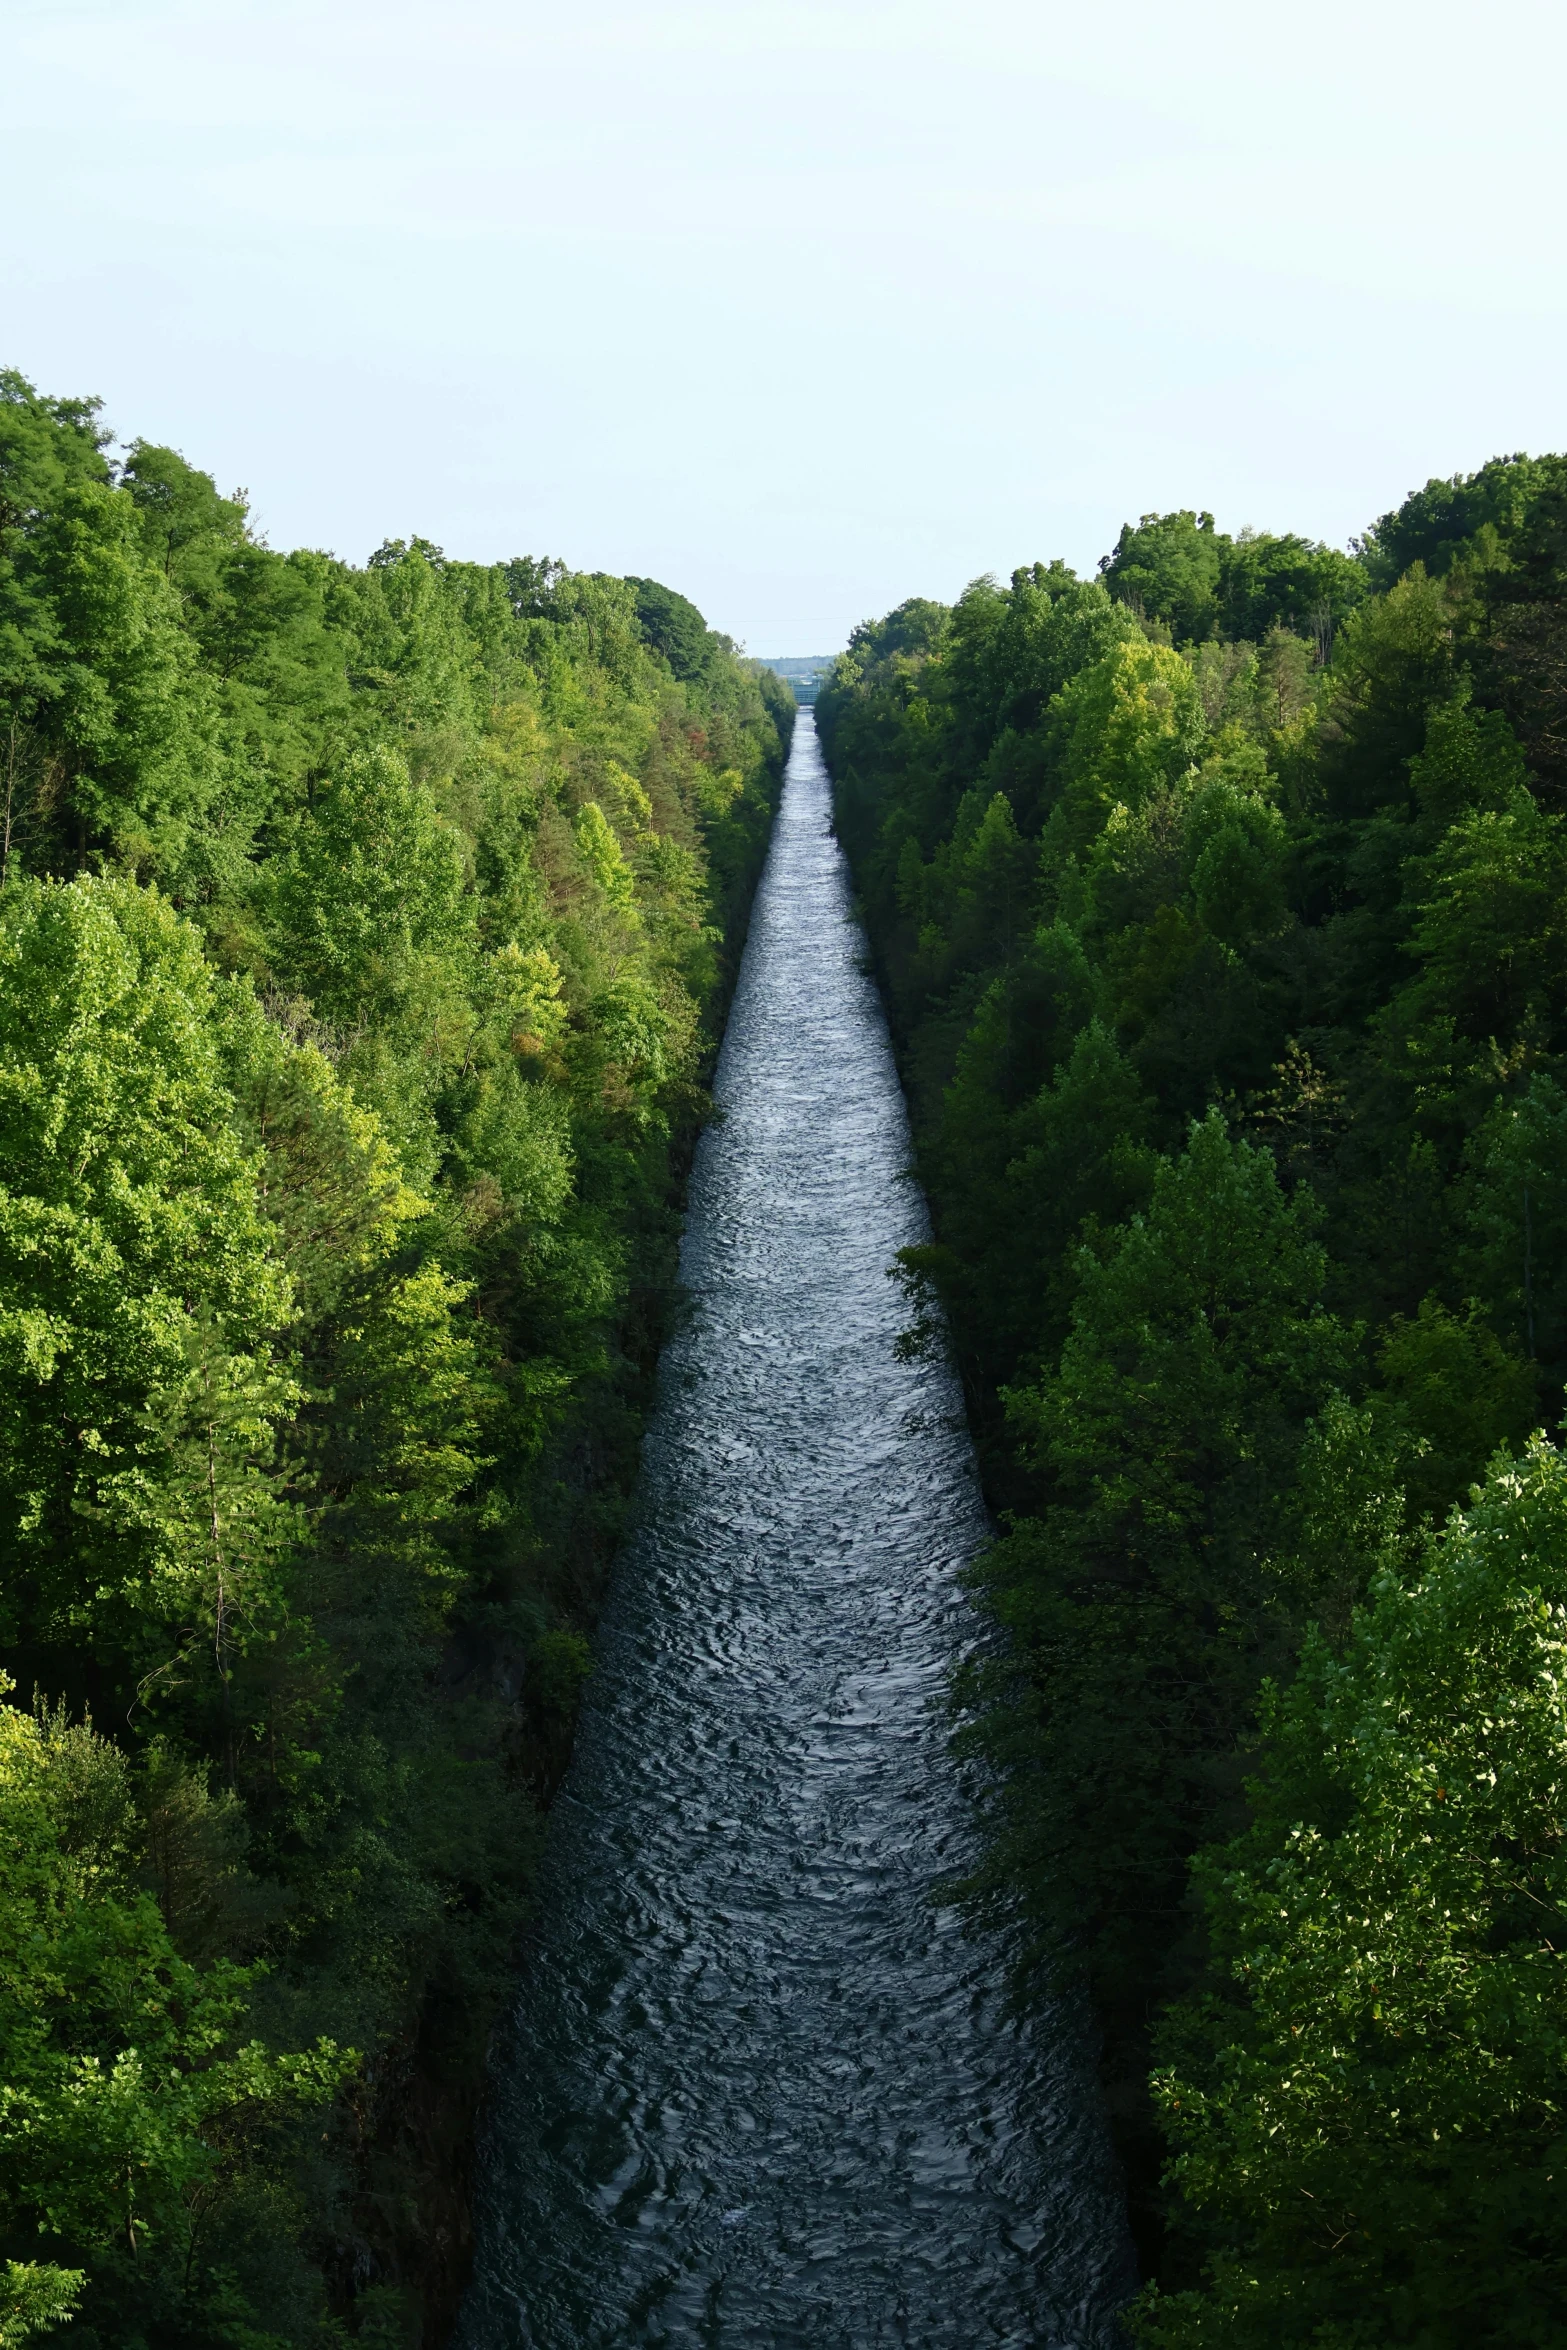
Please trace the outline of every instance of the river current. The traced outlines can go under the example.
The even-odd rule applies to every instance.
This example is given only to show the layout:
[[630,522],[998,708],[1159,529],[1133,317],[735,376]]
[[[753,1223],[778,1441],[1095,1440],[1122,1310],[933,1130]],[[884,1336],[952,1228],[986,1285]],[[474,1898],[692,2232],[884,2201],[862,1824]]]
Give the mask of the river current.
[[946,1747],[945,1675],[975,1629],[956,1579],[987,1533],[958,1389],[944,1365],[897,1359],[904,1310],[888,1264],[927,1230],[882,1008],[864,967],[813,723],[802,713],[715,1084],[723,1115],[701,1139],[681,1260],[692,1313],[666,1351],[644,1454],[638,1527],[619,1564],[568,1779],[555,1809],[518,2013],[497,2057],[481,2195],[478,2254],[457,2350],[608,2350],[653,2343],[744,2350],[941,2350],[1109,2345],[1130,2277],[1121,2213],[1080,2029],[1068,2014],[1020,2024],[1004,2008],[1004,1955],[931,1897],[971,1852],[971,1811]]

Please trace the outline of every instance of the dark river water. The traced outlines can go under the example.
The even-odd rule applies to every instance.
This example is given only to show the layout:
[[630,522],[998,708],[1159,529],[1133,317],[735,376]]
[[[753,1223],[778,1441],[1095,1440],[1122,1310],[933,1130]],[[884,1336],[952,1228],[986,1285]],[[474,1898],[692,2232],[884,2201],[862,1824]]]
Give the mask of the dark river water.
[[1024,2028],[1003,2011],[1003,1955],[931,1898],[970,1850],[969,1808],[945,1746],[944,1677],[974,1627],[955,1579],[986,1533],[957,1385],[942,1366],[899,1362],[893,1345],[905,1314],[886,1268],[926,1228],[885,1023],[854,923],[813,722],[803,713],[716,1082],[724,1112],[697,1154],[682,1265],[694,1311],[667,1352],[645,1452],[639,1530],[620,1561],[570,1775],[552,1821],[537,1933],[493,2090],[475,2278],[456,2337],[462,2350],[601,2350],[635,2344],[978,2350],[979,2345],[1107,2345],[1130,2277],[1120,2211],[1078,2031],[1067,2019]]

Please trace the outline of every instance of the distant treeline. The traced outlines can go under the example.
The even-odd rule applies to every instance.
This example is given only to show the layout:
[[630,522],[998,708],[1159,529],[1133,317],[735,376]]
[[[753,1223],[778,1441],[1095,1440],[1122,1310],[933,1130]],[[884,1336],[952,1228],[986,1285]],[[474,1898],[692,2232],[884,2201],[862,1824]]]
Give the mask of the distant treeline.
[[764,665],[788,685],[801,705],[810,706],[814,701],[822,681],[831,671],[835,656],[822,656],[777,658]]
[[598,1596],[635,1465],[640,1413],[672,1296],[680,1184],[780,780],[793,699],[659,583],[574,574],[552,560],[466,565],[421,540],[389,542],[361,569],[319,552],[274,553],[204,473],[145,441],[111,464],[92,402],[50,399],[3,375],[0,411],[0,1525],[0,2344],[49,2328],[81,2350],[268,2350],[441,2339],[465,2265],[468,2148],[485,2047],[526,1910],[541,1813],[563,1769]]
[[1088,582],[1057,562],[974,583],[952,609],[917,599],[857,631],[817,704],[846,841],[893,1016],[937,1237],[903,1259],[916,1341],[955,1345],[1003,1532],[975,1576],[998,1638],[961,1682],[961,1742],[993,1767],[988,1854],[963,1898],[1013,1928],[1034,1985],[1089,1982],[1147,2275],[1139,2339],[1162,2346],[1543,2345],[1567,2340],[1567,1471],[1554,1441],[1567,1377],[1567,459],[1513,457],[1412,495],[1348,556],[1291,536],[1225,536],[1197,512],[1143,517]]

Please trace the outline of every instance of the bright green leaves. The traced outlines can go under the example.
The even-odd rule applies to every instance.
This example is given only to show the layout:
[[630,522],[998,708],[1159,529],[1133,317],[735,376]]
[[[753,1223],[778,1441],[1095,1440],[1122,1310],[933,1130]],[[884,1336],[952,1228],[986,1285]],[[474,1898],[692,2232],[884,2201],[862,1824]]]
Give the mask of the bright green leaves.
[[525,1056],[544,1056],[558,1048],[565,1032],[570,1010],[562,999],[562,975],[552,956],[542,946],[524,950],[511,940],[490,960],[489,975],[497,1000],[511,1024],[511,1038],[514,1049]]
[[428,1214],[428,1202],[411,1189],[384,1129],[313,1042],[297,1045],[262,1015],[254,1002],[241,999],[233,1028],[223,1040],[236,1129],[262,1166],[259,1204],[290,1282],[293,1326],[310,1327],[333,1308],[353,1281],[408,1246],[414,1229]]
[[101,452],[110,435],[97,424],[99,400],[59,399],[41,395],[13,369],[0,370],[0,533],[23,529],[38,514],[49,509],[67,488],[86,482],[106,483],[110,470]]
[[179,868],[192,852],[192,833],[221,785],[223,761],[195,651],[182,629],[179,599],[145,548],[131,496],[110,487],[84,419],[8,377],[0,469],[8,478],[0,520],[0,720],[6,746],[0,830],[0,866],[60,869],[95,849],[131,866]]
[[1366,603],[1342,631],[1332,667],[1331,729],[1323,742],[1322,770],[1330,807],[1335,816],[1364,818],[1381,807],[1406,808],[1409,794],[1409,762],[1422,751],[1430,713],[1455,695],[1452,615],[1441,588],[1416,567],[1387,594]]
[[1335,629],[1367,598],[1368,582],[1363,567],[1349,554],[1293,535],[1243,534],[1225,551],[1218,588],[1218,629],[1225,638],[1262,642],[1277,628],[1314,639],[1325,655],[1331,648]]
[[1148,619],[1169,628],[1178,644],[1199,644],[1214,637],[1256,642],[1280,625],[1330,644],[1334,628],[1367,596],[1366,573],[1349,555],[1296,536],[1242,532],[1237,539],[1216,530],[1212,514],[1184,511],[1143,516],[1138,526],[1124,525],[1115,551],[1100,567],[1115,593]]
[[[1081,886],[1073,890],[1079,919],[1113,970],[1131,972],[1139,958],[1139,932],[1170,933],[1177,913],[1188,936],[1195,929],[1227,950],[1243,950],[1280,934],[1289,918],[1290,845],[1261,750],[1228,729],[1203,767],[1160,787],[1137,807],[1117,803],[1085,858]],[[1161,997],[1144,977],[1126,1007],[1133,1019],[1150,1017]]]
[[1474,1040],[1510,1044],[1532,1021],[1544,1032],[1567,1008],[1567,850],[1557,821],[1520,784],[1501,807],[1480,807],[1457,818],[1423,866],[1419,916],[1411,945],[1424,970],[1412,1010],[1440,1009]]
[[1115,552],[1101,567],[1115,592],[1139,611],[1168,626],[1181,641],[1205,638],[1215,632],[1217,595],[1224,555],[1229,543],[1215,528],[1213,514],[1184,510],[1166,515],[1144,515],[1137,526],[1123,525]]
[[166,577],[185,587],[206,586],[227,556],[246,543],[246,507],[242,497],[221,499],[211,478],[190,466],[178,452],[139,440],[132,444],[120,478],[137,508],[143,542]]
[[[138,1763],[51,1718],[42,1740],[52,1788],[116,1824],[93,1867],[0,1964],[1,2216],[0,2342],[80,2313],[97,2337],[216,2350],[313,2350],[338,2331],[313,2260],[329,2239],[336,2273],[408,2273],[425,2189],[399,2104],[421,2064],[449,2088],[476,2080],[533,1865],[537,1800],[565,1767],[575,1681],[635,1463],[640,1400],[667,1314],[674,1270],[673,1141],[698,1119],[713,1024],[766,842],[790,706],[677,598],[544,563],[464,566],[423,541],[387,544],[366,569],[257,544],[243,507],[175,453],[136,442],[115,487],[86,404],[46,402],[10,376],[0,378],[0,1494],[9,1540],[0,1630],[49,1690],[92,1688]],[[351,2121],[298,2132],[343,2068],[275,2054],[327,2035],[381,2056]],[[3,1784],[16,1718],[0,1707],[0,1874],[33,1833]],[[48,1885],[87,1848],[57,1803],[33,1840]],[[398,2142],[390,2193],[359,2194],[369,2149]],[[352,2313],[360,2335],[408,2315],[390,2286]],[[28,1922],[0,1885],[0,1939]]]
[[637,912],[635,882],[615,833],[597,802],[589,800],[581,807],[576,820],[577,845],[584,864],[609,907],[624,920],[635,922]]
[[625,584],[634,592],[636,620],[646,640],[662,655],[677,678],[687,682],[699,678],[711,660],[716,647],[700,611],[685,597],[654,580],[629,576]]
[[1561,492],[1565,467],[1561,456],[1514,456],[1489,460],[1472,475],[1432,479],[1406,499],[1402,507],[1381,517],[1366,536],[1369,567],[1378,584],[1387,588],[1418,562],[1435,577],[1465,563],[1493,564],[1515,546],[1538,510]]
[[1183,2191],[1222,2243],[1207,2290],[1146,2305],[1144,2338],[1180,2346],[1222,2337],[1241,2345],[1408,2340],[1443,2346],[1545,2344],[1567,2323],[1567,2266],[1561,2251],[1562,2076],[1567,2053],[1567,1881],[1560,1824],[1567,1799],[1567,1481],[1559,1455],[1542,1441],[1519,1468],[1498,1469],[1407,1589],[1383,1582],[1341,1661],[1314,1646],[1292,1691],[1275,1701],[1252,1827],[1199,1871],[1221,1984],[1211,2001],[1180,2008],[1166,2032],[1169,2066],[1159,2085]]
[[1177,654],[1139,639],[1123,642],[1079,674],[1059,696],[1051,722],[1059,750],[1062,797],[1051,835],[1059,834],[1062,849],[1087,846],[1101,828],[1111,809],[1119,802],[1136,812],[1162,788],[1186,773],[1196,759],[1207,727],[1202,704],[1190,667]]
[[480,686],[480,659],[457,598],[447,592],[447,566],[440,550],[417,538],[411,545],[389,540],[376,552],[365,572],[338,576],[334,583],[335,617],[352,633],[355,649],[354,669],[369,732],[395,743],[400,739],[438,758],[442,748],[450,750],[452,728],[472,724]]
[[964,852],[958,921],[982,928],[1007,955],[1025,922],[1032,895],[1036,860],[1028,845],[1020,838],[1010,804],[1002,793],[993,794]]
[[430,790],[414,782],[396,753],[378,748],[352,757],[322,792],[306,820],[277,884],[280,958],[323,1018],[346,1026],[402,1020],[420,998],[422,981],[471,950],[475,910],[465,894],[462,844],[442,821]]
[[302,780],[319,758],[322,735],[347,721],[350,701],[344,646],[325,625],[330,559],[301,552],[285,557],[256,542],[249,532],[244,501],[220,497],[211,479],[171,450],[134,442],[120,481],[136,506],[141,543],[180,600],[183,623],[202,659],[205,687],[215,697],[226,768],[217,815],[222,838],[202,841],[203,900],[210,903],[216,883],[224,895],[242,895],[256,827],[269,821],[287,828]]
[[[177,1955],[157,1908],[135,1882],[136,1829],[123,1757],[88,1728],[25,1713],[0,1700],[0,2220],[11,2243],[81,2259],[106,2254],[189,2279],[206,2269],[205,2227],[246,2162],[245,2136],[326,2103],[356,2062],[324,2042],[310,2055],[275,2056],[244,2032],[252,1975],[224,1961],[200,1971]],[[10,2340],[67,2306],[84,2279],[46,2259],[12,2267],[0,2291],[0,2326],[11,2325]]]
[[1475,708],[1469,693],[1463,690],[1451,701],[1437,705],[1428,716],[1423,748],[1410,767],[1411,780],[1426,824],[1434,830],[1483,811],[1502,813],[1514,805],[1527,780],[1525,762],[1517,738],[1501,713]]
[[1054,697],[1073,676],[1116,644],[1140,634],[1128,611],[1113,603],[1100,584],[1080,582],[1060,564],[1017,571],[1005,591],[987,578],[972,583],[954,609],[940,677],[940,697],[950,712],[966,759],[976,763],[1006,736],[1036,727]]
[[290,1294],[255,1199],[255,1161],[232,1131],[218,1048],[225,1007],[193,933],[159,899],[128,884],[84,879],[69,886],[15,883],[0,899],[0,1336],[9,1359],[0,1416],[0,1481],[23,1569],[63,1628],[137,1593],[157,1617],[181,1609],[152,1595],[165,1574],[184,1586],[187,1545],[167,1493],[168,1442],[210,1444],[212,1457],[267,1449],[268,1431],[288,1400],[256,1355],[290,1312]]
[[0,2344],[7,2350],[27,2339],[54,2328],[76,2311],[85,2279],[83,2271],[64,2269],[56,2264],[7,2260],[0,2272]]
[[429,786],[413,781],[399,753],[380,746],[345,759],[300,826],[293,852],[264,878],[276,919],[270,959],[336,1034],[356,1091],[383,1119],[410,1171],[425,1185],[433,1179],[444,1152],[437,1104],[451,1071],[468,1057],[479,1025],[472,998],[479,977],[476,901],[467,887],[465,843],[441,815]]

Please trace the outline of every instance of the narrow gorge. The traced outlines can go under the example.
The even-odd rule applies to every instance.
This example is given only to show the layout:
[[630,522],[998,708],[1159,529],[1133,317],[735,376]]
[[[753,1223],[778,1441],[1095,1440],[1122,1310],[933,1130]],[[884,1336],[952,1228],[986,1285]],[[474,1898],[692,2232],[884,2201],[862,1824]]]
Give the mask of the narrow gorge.
[[1007,2020],[996,1940],[971,1941],[937,1890],[972,1857],[968,1806],[947,1751],[946,1676],[974,1629],[956,1579],[987,1535],[959,1389],[945,1366],[897,1357],[905,1306],[888,1273],[895,1251],[926,1232],[888,1035],[852,912],[813,723],[803,712],[716,1082],[722,1115],[699,1146],[682,1261],[691,1315],[667,1352],[644,1457],[640,1528],[620,1566],[541,1886],[542,1923],[494,2106],[476,2281],[458,2337],[463,2350],[594,2350],[612,2344],[918,2345],[920,2350],[1107,2343],[1131,2273],[1077,2016]]

